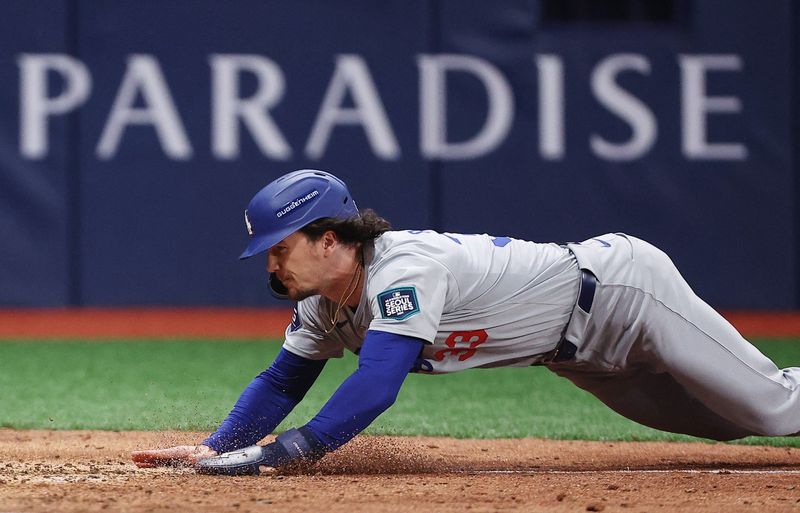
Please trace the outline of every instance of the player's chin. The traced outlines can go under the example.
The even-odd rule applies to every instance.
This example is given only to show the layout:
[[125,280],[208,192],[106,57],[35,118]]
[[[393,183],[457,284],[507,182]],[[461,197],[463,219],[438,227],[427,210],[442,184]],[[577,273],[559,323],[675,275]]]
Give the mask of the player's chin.
[[312,296],[319,295],[319,291],[310,289],[302,289],[291,287],[287,287],[287,294],[290,299],[296,301],[301,301],[307,298]]

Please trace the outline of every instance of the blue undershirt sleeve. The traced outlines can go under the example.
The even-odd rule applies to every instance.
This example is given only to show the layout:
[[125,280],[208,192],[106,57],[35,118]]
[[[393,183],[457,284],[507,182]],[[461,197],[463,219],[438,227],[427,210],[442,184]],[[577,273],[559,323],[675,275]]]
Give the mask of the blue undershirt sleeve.
[[425,342],[417,338],[380,331],[369,330],[360,351],[358,369],[343,382],[331,398],[313,419],[301,429],[313,435],[316,439],[313,444],[326,451],[331,451],[343,445],[364,429],[384,411],[393,404],[405,379],[421,352]]
[[217,430],[202,443],[221,453],[249,446],[254,444],[272,431],[291,411],[302,399],[320,374],[327,360],[311,360],[296,355],[282,348],[278,355],[270,367],[256,377],[245,389],[229,414]]

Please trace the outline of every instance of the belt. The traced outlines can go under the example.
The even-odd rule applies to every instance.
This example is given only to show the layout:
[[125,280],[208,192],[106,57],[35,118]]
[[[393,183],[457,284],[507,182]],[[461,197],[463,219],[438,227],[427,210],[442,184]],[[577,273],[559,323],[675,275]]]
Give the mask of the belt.
[[579,307],[587,313],[590,313],[594,298],[597,280],[593,273],[585,269],[581,269],[581,285],[577,303]]
[[[591,313],[597,282],[597,280],[593,273],[585,269],[581,269],[581,283],[577,303],[578,307],[587,313]],[[577,350],[577,346],[563,336],[556,347],[545,356],[543,363],[561,362],[573,359]]]

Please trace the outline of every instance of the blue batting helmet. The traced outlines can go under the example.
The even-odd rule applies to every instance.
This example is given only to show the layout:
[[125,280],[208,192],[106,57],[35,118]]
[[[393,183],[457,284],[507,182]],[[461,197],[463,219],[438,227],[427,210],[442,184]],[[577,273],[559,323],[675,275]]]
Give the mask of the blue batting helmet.
[[304,169],[289,173],[275,180],[262,189],[253,197],[245,211],[245,221],[250,241],[244,252],[240,255],[240,259],[245,259],[265,251],[304,226],[321,218],[334,218],[345,219],[358,215],[358,210],[344,182],[333,175],[319,170]]

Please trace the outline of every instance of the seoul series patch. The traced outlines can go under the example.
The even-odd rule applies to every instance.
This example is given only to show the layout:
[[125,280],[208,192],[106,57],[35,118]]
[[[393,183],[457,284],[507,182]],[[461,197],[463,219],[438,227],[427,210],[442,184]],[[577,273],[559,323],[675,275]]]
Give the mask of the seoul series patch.
[[419,306],[414,287],[399,287],[382,292],[377,297],[382,316],[385,319],[403,320],[411,316],[420,312]]

